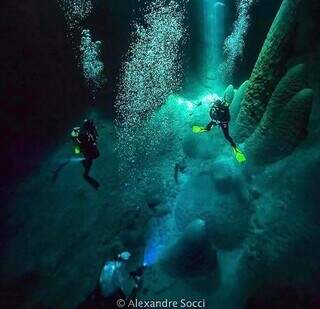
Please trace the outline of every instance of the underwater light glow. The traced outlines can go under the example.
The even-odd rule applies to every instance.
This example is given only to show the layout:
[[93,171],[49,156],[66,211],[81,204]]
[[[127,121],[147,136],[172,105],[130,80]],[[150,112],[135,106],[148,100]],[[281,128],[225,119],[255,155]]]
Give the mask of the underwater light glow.
[[209,87],[216,90],[216,89],[221,87],[221,79],[218,71],[219,67],[223,61],[223,46],[226,35],[225,34],[225,11],[226,7],[224,1],[202,0],[202,35],[201,62],[201,77],[204,83]]
[[192,110],[194,107],[192,102],[190,101],[186,101],[186,102],[188,109],[188,110]]
[[151,242],[147,245],[147,246],[144,253],[144,258],[143,265],[145,266],[149,266],[155,264],[159,257],[159,245],[157,245],[155,241]]
[[233,26],[233,30],[231,34],[226,38],[224,45],[224,51],[226,56],[226,60],[221,68],[226,78],[231,78],[236,64],[237,60],[242,57],[245,45],[245,37],[249,27],[250,23],[250,17],[249,12],[252,5],[258,1],[256,0],[240,0],[237,4],[237,18]]
[[178,98],[176,101],[177,103],[181,105],[182,103],[183,105],[184,101],[182,98]]
[[194,107],[193,103],[191,102],[193,101],[187,100],[186,99],[179,97],[175,97],[177,98],[173,98],[176,102],[177,104],[181,105],[185,105],[188,110],[191,111]]
[[201,97],[201,102],[205,104],[210,104],[210,103],[219,99],[221,98],[216,94],[214,93],[209,93],[211,94],[205,95],[202,99]]
[[134,24],[134,32],[132,36],[132,42],[122,68],[119,85],[119,90],[115,104],[119,121],[117,125],[118,145],[120,159],[119,172],[128,177],[135,179],[139,173],[132,164],[133,161],[138,161],[141,157],[140,149],[143,144],[144,153],[149,159],[153,156],[158,156],[159,144],[170,127],[168,117],[160,124],[161,128],[159,130],[159,123],[150,121],[146,122],[145,119],[165,103],[170,95],[180,88],[183,74],[182,51],[187,34],[184,22],[185,9],[175,1],[153,0],[142,13],[144,15],[143,22],[137,20]]
[[78,163],[84,160],[82,157],[77,157],[79,158],[71,158],[70,161],[72,163]]

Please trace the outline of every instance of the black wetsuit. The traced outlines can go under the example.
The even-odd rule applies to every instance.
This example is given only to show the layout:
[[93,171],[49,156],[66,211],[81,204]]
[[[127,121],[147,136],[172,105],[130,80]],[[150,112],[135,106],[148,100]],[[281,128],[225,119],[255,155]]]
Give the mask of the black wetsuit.
[[146,269],[146,266],[141,266],[135,271],[130,272],[130,279],[131,277],[134,281],[134,287],[129,298],[130,299],[136,299],[139,291],[142,289],[143,285],[143,275]]
[[98,134],[97,133],[96,128],[92,122],[90,125],[85,128],[81,128],[78,138],[78,142],[82,153],[84,157],[84,159],[82,163],[85,169],[84,176],[87,177],[89,176],[89,172],[91,168],[94,159],[98,158],[100,154],[96,142]]
[[221,104],[217,104],[212,107],[210,111],[210,116],[212,120],[207,126],[206,128],[209,132],[213,126],[218,125],[220,126],[226,139],[234,149],[235,148],[237,147],[235,143],[229,133],[229,123],[231,119],[229,110],[228,106]]

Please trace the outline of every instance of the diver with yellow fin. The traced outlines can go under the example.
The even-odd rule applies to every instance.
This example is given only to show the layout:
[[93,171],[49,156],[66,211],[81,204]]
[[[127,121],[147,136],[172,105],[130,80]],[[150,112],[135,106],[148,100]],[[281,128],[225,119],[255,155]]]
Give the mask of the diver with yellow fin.
[[221,128],[225,138],[231,145],[236,159],[240,163],[245,163],[246,159],[245,155],[239,149],[233,140],[229,133],[229,123],[231,119],[230,115],[229,106],[225,100],[215,99],[210,109],[210,114],[211,120],[209,124],[205,127],[197,126],[193,126],[192,130],[194,133],[198,133],[209,132],[213,127],[218,125]]

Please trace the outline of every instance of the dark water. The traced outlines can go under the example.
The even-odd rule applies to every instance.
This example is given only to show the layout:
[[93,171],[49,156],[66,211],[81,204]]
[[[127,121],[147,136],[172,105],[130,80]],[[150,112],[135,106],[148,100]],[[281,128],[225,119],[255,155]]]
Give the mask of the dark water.
[[[122,305],[121,299],[131,308],[146,306],[157,308],[316,308],[320,307],[319,288],[320,197],[319,190],[319,69],[320,7],[317,0],[273,1],[240,0],[202,1],[118,1],[63,0],[41,3],[33,1],[4,1],[1,5],[0,93],[1,111],[1,255],[0,308],[116,308]],[[82,154],[76,155],[70,134],[73,127],[82,125],[84,118],[93,119],[99,135],[97,140],[100,156],[93,161],[90,177],[83,178]],[[221,119],[218,112],[208,112],[218,99],[225,103],[222,109],[231,116]],[[118,254],[129,251],[129,261],[117,258]],[[213,119],[214,125],[210,132],[204,129]],[[111,278],[108,271],[114,266],[116,270]]]

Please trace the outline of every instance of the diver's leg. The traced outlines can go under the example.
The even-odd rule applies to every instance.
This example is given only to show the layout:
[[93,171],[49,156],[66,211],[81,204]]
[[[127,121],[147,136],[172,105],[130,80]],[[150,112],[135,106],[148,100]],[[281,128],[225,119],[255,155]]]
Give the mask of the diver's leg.
[[223,123],[220,125],[226,140],[230,143],[233,148],[236,149],[237,147],[235,143],[229,133],[229,127],[228,123]]
[[92,159],[88,158],[84,158],[86,159],[82,161],[82,163],[85,169],[84,176],[84,177],[88,177],[89,175],[90,170],[92,165]]
[[91,158],[87,158],[81,163],[83,163],[85,170],[83,176],[88,183],[96,190],[100,187],[100,185],[98,181],[89,175],[89,173],[91,169],[93,163],[93,159]]
[[88,159],[88,161],[86,171],[86,172],[88,176],[91,169],[93,161],[92,159]]

